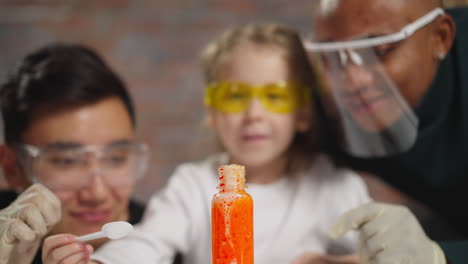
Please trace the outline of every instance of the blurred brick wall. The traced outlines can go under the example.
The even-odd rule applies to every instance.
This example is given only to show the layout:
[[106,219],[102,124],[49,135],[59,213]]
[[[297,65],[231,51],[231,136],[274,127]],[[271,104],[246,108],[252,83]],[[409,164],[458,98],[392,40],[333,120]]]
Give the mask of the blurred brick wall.
[[205,134],[201,124],[203,119],[202,92],[202,84],[198,64],[198,54],[203,45],[227,26],[257,20],[278,21],[305,31],[310,27],[309,0],[260,0],[256,1],[240,0],[43,0],[0,0],[0,79],[2,80],[24,54],[52,41],[80,42],[90,45],[100,52],[117,73],[121,75],[130,88],[137,105],[139,128],[139,137],[151,144],[152,160],[149,173],[139,185],[137,195],[141,200],[146,200],[150,194],[159,188],[178,163],[203,158],[200,137]]

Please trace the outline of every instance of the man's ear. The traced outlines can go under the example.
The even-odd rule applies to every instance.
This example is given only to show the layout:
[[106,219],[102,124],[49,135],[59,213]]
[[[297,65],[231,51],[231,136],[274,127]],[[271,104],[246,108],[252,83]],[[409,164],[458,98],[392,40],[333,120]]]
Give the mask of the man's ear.
[[455,38],[456,28],[455,22],[451,16],[447,14],[445,14],[438,18],[433,28],[433,34],[434,48],[433,52],[434,58],[441,60],[448,54],[451,47]]
[[25,188],[29,185],[29,181],[26,179],[24,174],[20,172],[19,165],[18,167],[17,161],[16,152],[9,146],[5,144],[0,144],[0,164],[3,171],[3,175],[7,182],[8,188],[17,190],[21,190]]

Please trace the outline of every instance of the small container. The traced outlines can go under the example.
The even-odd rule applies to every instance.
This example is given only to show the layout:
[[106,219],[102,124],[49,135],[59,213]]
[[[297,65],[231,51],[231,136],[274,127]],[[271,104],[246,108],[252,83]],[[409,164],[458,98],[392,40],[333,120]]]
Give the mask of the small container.
[[235,165],[224,165],[219,168],[219,184],[218,188],[219,192],[213,196],[212,201],[212,264],[254,264],[253,218],[253,200],[251,196],[245,192],[245,167],[240,165]]

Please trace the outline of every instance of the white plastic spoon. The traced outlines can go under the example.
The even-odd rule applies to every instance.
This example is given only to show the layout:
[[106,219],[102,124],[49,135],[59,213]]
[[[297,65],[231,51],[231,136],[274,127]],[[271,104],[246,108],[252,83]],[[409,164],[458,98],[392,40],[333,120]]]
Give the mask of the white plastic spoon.
[[112,239],[119,239],[124,237],[128,235],[133,228],[133,227],[130,223],[123,221],[114,221],[116,222],[111,222],[107,223],[102,226],[101,231],[84,235],[77,238],[76,241],[78,241],[82,242],[96,239],[106,237]]

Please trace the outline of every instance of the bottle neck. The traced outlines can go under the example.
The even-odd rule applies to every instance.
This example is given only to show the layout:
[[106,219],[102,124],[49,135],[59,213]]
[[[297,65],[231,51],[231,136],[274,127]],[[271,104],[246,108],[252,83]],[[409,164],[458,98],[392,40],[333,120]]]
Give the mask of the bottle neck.
[[220,192],[239,191],[245,191],[245,167],[240,165],[236,165],[230,164],[232,165],[225,165],[220,167],[218,172],[219,174],[219,184],[218,188]]

